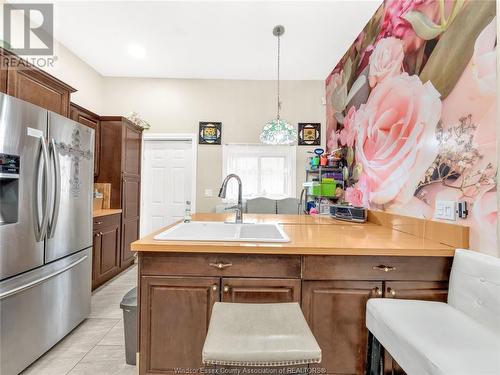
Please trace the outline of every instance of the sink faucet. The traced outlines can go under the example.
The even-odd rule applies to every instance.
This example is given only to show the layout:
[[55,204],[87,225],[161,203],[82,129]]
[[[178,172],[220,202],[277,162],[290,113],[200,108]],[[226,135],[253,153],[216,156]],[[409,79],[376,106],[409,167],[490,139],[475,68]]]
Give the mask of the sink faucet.
[[236,206],[229,207],[226,209],[236,209],[235,223],[238,224],[243,222],[243,216],[242,193],[242,184],[241,180],[239,176],[235,174],[228,174],[225,178],[220,189],[218,196],[221,198],[225,198],[226,196],[227,184],[231,178],[235,178],[238,183],[238,202]]

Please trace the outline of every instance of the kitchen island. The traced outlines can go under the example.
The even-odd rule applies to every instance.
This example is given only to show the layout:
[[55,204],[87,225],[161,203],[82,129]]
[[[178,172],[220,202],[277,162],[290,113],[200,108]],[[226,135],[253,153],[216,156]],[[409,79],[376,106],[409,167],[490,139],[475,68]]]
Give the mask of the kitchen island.
[[[158,241],[153,238],[166,227],[133,243],[132,250],[137,251],[139,260],[139,370],[141,375],[199,371],[201,367],[201,353],[213,305],[216,301],[245,303],[258,302],[298,302],[322,350],[323,360],[318,366],[324,374],[363,374],[366,358],[367,332],[365,325],[365,308],[368,298],[404,298],[446,301],[449,275],[455,248],[468,246],[468,228],[452,224],[409,218],[370,211],[368,223],[362,224],[340,221],[331,218],[293,215],[245,215],[244,222],[279,222],[291,241],[284,243],[173,241]],[[193,221],[227,221],[233,218],[228,214],[195,214]],[[388,373],[397,366],[387,357],[386,368]]]

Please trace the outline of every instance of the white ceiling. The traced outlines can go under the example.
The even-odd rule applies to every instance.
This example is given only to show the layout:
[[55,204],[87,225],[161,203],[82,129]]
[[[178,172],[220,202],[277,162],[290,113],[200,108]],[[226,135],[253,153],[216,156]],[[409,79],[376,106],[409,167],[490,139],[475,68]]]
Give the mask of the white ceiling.
[[[281,78],[293,80],[321,80],[325,78],[381,3],[381,0],[347,1],[185,1],[113,1],[99,2],[67,1],[55,3],[55,38],[103,75],[110,76],[224,79],[276,79],[276,38],[271,34],[275,24],[283,24],[287,30],[282,38],[282,51]],[[145,49],[145,55],[142,59],[132,57],[129,52],[131,44]]]

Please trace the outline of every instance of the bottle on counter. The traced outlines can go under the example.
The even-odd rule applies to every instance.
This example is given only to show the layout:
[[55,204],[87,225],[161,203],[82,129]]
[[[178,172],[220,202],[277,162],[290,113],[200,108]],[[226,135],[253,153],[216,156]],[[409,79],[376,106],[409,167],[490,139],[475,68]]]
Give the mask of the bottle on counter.
[[192,219],[191,214],[191,203],[189,200],[187,201],[186,202],[184,216],[184,221],[185,223],[189,223]]

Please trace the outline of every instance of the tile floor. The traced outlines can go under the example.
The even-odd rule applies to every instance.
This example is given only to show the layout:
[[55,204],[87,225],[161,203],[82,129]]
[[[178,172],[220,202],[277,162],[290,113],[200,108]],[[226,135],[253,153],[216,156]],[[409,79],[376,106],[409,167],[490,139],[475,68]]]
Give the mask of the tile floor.
[[92,304],[90,316],[61,341],[24,371],[21,375],[135,375],[137,371],[135,366],[126,365],[125,358],[123,316],[119,304],[124,294],[137,285],[137,265],[130,268],[94,292],[92,296]]

